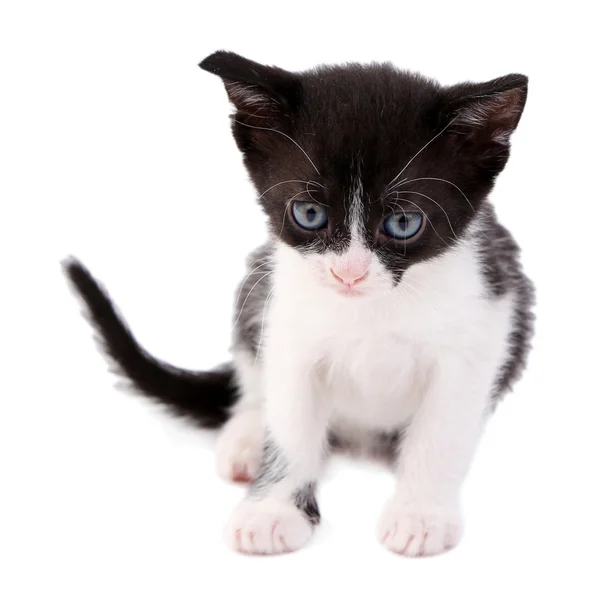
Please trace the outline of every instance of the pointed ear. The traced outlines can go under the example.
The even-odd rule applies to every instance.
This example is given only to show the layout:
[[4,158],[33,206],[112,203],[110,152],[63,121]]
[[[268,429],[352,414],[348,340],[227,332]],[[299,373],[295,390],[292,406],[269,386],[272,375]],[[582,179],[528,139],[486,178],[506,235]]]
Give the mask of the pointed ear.
[[517,127],[525,105],[527,94],[528,78],[520,74],[511,74],[485,83],[478,84],[470,83],[456,85],[447,89],[452,122],[449,127],[450,131],[463,135],[465,140],[475,146],[481,146],[495,144],[508,147],[511,134]]
[[447,107],[445,117],[448,135],[455,148],[455,156],[464,160],[465,166],[473,166],[487,178],[492,179],[504,169],[510,153],[510,138],[519,123],[526,101],[528,80],[526,76],[518,74],[512,74],[484,83],[469,83],[456,85],[446,89]]
[[275,120],[295,111],[301,101],[301,83],[298,76],[279,68],[262,65],[231,52],[217,51],[206,58],[198,65],[203,69],[220,77],[223,81],[230,100],[237,109],[236,119],[246,124],[262,126],[269,125],[269,120]]

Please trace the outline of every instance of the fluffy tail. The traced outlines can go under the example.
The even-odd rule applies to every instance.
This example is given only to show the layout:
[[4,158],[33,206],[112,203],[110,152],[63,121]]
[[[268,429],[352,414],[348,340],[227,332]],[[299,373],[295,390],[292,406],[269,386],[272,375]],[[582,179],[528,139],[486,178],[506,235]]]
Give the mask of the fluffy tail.
[[90,321],[100,336],[100,340],[109,357],[116,363],[119,373],[131,381],[138,392],[164,405],[176,415],[187,417],[203,427],[217,427],[224,423],[228,417],[230,409],[237,397],[233,381],[233,370],[229,367],[217,370],[202,372],[192,372],[176,368],[154,358],[139,345],[130,330],[117,313],[109,297],[85,267],[78,260],[71,259],[64,263],[64,270],[72,285],[85,302]]

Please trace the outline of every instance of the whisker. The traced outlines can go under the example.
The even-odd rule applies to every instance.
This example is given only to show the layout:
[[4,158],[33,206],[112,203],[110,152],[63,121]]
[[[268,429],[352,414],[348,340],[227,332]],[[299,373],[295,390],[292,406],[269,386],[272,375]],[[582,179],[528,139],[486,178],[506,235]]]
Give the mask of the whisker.
[[[237,306],[240,297],[247,279],[252,275],[259,269],[272,262],[270,257],[261,264],[251,269],[241,282],[240,286],[234,306],[234,311]],[[260,258],[257,262],[261,260]]]
[[288,180],[279,182],[273,185],[266,190],[260,195],[258,196],[258,200],[262,199],[266,194],[267,193],[273,189],[283,184],[290,183],[307,183],[307,181],[296,179],[291,179],[293,180]]
[[[403,257],[406,257],[407,242],[405,239],[403,242]],[[398,204],[398,206],[402,211],[403,215],[406,216],[406,213],[404,209],[401,205]],[[394,210],[391,204],[389,204],[390,209]]]
[[324,207],[329,208],[329,205],[325,204],[324,204],[313,197],[311,191],[308,186],[310,182],[311,181],[307,182],[306,183],[306,191],[311,199],[311,200],[320,205]]
[[265,303],[263,307],[263,313],[262,317],[260,335],[256,350],[256,354],[254,364],[257,362],[260,351],[260,346],[261,348],[263,334],[266,315],[269,304],[271,298],[274,294],[276,288],[272,288],[265,299]]
[[408,288],[407,284],[403,282],[403,288],[405,288],[404,292],[409,299],[414,303],[412,304],[420,305],[421,303],[419,299],[416,295],[416,294],[410,292],[407,288]]
[[445,127],[424,145],[407,163],[404,167],[388,184],[388,186],[393,184],[416,158],[434,141],[445,132],[450,125],[456,120],[458,116],[452,119]]
[[401,198],[397,198],[397,201],[403,201],[411,204],[419,210],[421,211],[426,220],[427,220],[438,237],[447,247],[451,247],[438,232],[430,217],[426,213],[426,212],[415,203],[409,200]]
[[398,294],[402,297],[402,301],[407,303],[408,308],[410,313],[414,320],[416,317],[414,311],[411,306],[409,301],[408,294],[404,288],[401,283],[398,286],[399,289]]
[[396,188],[402,185],[409,180],[408,179],[406,176],[405,178],[401,179],[396,183],[391,186],[388,186],[387,193],[388,195]]
[[460,240],[456,234],[452,225],[449,217],[446,211],[439,203],[429,196],[419,192],[406,190],[401,191],[394,191],[393,194],[415,194],[425,198],[431,201],[435,204],[441,209],[445,216],[448,222],[450,229],[457,241]]
[[[392,239],[388,238],[389,239],[377,249],[373,251],[373,255],[378,255],[382,250],[386,248],[389,242],[392,242]],[[385,203],[384,202],[384,206],[390,209],[393,215],[394,213],[395,215],[395,211],[393,208],[391,204]]]
[[235,122],[247,127],[260,130],[269,131],[273,131],[282,135],[291,141],[296,147],[300,149],[307,159],[311,164],[319,176],[321,175],[318,169],[312,160],[304,149],[292,138],[288,135],[281,131],[274,128],[270,128],[257,126],[253,126],[235,119]]
[[303,190],[290,198],[287,203],[283,213],[282,222],[281,228],[279,233],[277,236],[278,240],[281,236],[283,232],[285,223],[285,219],[289,208],[292,204],[295,197],[304,193],[308,193],[308,191],[307,190]]
[[402,281],[407,288],[409,288],[415,292],[419,297],[421,299],[429,305],[435,311],[437,311],[437,308],[430,299],[426,296],[419,290],[412,285],[411,283],[404,279]]
[[441,178],[425,177],[410,179],[406,179],[399,182],[389,189],[391,191],[396,188],[404,185],[408,183],[413,182],[427,180],[443,182],[448,184],[452,186],[459,191],[464,198],[467,202],[473,211],[475,211],[474,207],[465,194],[457,185],[450,181],[446,179]]
[[441,292],[435,288],[427,284],[418,278],[414,277],[410,277],[411,282],[416,282],[421,285],[425,288],[439,294]]
[[235,328],[240,319],[243,312],[245,306],[252,292],[257,285],[266,277],[274,273],[274,271],[270,271],[263,274],[256,283],[252,287],[248,293],[241,307],[240,311],[232,328],[232,329],[236,329]]

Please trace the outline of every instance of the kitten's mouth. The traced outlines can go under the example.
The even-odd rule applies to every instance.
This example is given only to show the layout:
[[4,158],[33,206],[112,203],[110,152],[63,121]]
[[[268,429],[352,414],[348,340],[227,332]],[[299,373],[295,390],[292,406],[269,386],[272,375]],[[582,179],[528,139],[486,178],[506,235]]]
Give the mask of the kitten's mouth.
[[338,294],[348,297],[357,297],[364,296],[366,292],[364,289],[355,286],[341,285],[334,285],[333,288]]

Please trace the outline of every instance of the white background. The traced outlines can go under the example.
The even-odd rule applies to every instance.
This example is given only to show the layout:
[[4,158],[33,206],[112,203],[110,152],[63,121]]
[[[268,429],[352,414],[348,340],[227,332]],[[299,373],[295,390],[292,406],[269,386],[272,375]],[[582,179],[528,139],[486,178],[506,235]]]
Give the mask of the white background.
[[[598,135],[597,32],[590,2],[569,2],[560,12],[549,3],[439,3],[398,2],[330,3],[132,2],[106,0],[102,2],[3,2],[0,11],[0,345],[2,350],[0,384],[0,586],[1,590],[126,591],[391,589],[414,590],[600,590],[597,566],[600,543],[598,332]],[[528,373],[491,420],[465,488],[467,535],[458,550],[434,559],[409,560],[387,553],[375,540],[375,524],[394,483],[384,469],[343,459],[334,460],[321,487],[320,503],[324,521],[308,548],[284,557],[257,558],[234,555],[222,543],[222,527],[243,489],[220,481],[214,471],[214,435],[193,430],[142,400],[117,390],[63,279],[58,262],[70,253],[80,257],[107,287],[143,344],[158,357],[188,368],[207,368],[226,359],[232,303],[246,253],[265,237],[264,224],[229,131],[229,107],[221,81],[196,67],[201,58],[221,47],[292,70],[309,68],[323,62],[388,60],[451,84],[465,79],[484,80],[515,71],[530,75],[530,94],[524,117],[514,138],[512,158],[493,195],[500,215],[524,248],[524,264],[538,287],[537,333]]]

